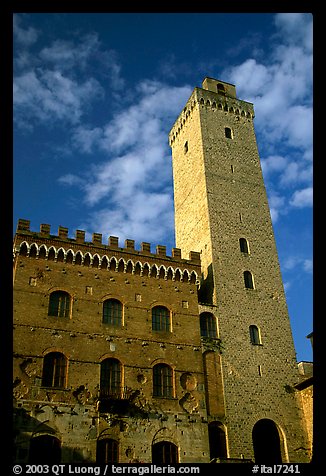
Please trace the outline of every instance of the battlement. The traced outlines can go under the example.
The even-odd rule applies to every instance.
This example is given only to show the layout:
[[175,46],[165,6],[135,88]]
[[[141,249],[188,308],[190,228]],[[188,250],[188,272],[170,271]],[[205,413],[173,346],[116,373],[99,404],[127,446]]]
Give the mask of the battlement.
[[235,85],[210,78],[205,78],[201,88],[196,87],[187,102],[185,107],[172,127],[169,134],[169,142],[171,147],[177,138],[195,109],[199,108],[208,108],[214,112],[234,115],[240,120],[250,121],[255,117],[253,104],[239,99],[236,96]]
[[[183,268],[188,266],[190,271],[195,270],[197,277],[200,272],[201,261],[199,252],[191,251],[188,259],[183,259],[181,255],[181,249],[177,248],[172,248],[172,257],[166,255],[166,246],[160,245],[156,245],[156,253],[151,253],[151,244],[147,242],[142,242],[140,251],[135,249],[135,241],[130,239],[125,239],[125,245],[123,248],[119,247],[119,239],[115,236],[109,236],[107,245],[102,243],[102,234],[98,233],[93,233],[91,242],[85,241],[85,231],[81,230],[75,230],[75,238],[68,238],[68,228],[59,226],[57,235],[51,234],[51,226],[48,224],[40,224],[40,232],[30,231],[30,220],[23,219],[19,219],[15,238],[14,251],[19,254],[22,248],[24,249],[24,254],[38,258],[40,254],[44,257],[47,258],[51,250],[55,260],[57,259],[60,249],[64,262],[69,254],[73,255],[70,262],[84,264],[84,259],[88,254],[90,263],[97,255],[100,266],[103,258],[110,260],[109,255],[113,255],[117,264],[120,259],[126,264],[131,260],[130,256],[135,255],[141,260],[141,256],[148,262],[159,262],[159,266],[164,265],[166,270],[171,265]],[[75,260],[79,254],[78,261]]]

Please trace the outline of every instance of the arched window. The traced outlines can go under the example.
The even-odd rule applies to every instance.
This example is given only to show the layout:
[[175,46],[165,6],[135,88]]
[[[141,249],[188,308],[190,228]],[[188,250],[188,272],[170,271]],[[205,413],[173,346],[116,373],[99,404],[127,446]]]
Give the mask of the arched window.
[[173,373],[172,369],[169,365],[165,364],[158,364],[153,367],[153,396],[160,397],[173,397]]
[[200,327],[201,335],[202,337],[217,338],[217,332],[216,319],[214,315],[210,313],[206,312],[205,312],[200,315]]
[[103,304],[103,312],[102,321],[104,324],[108,324],[112,325],[116,327],[121,327],[122,323],[122,314],[123,306],[121,302],[115,299],[107,299]]
[[217,85],[217,93],[224,95],[225,95],[225,88],[223,84],[219,83]]
[[249,249],[248,242],[245,238],[241,238],[239,239],[240,251],[243,253],[249,254]]
[[168,309],[166,307],[162,306],[155,306],[152,310],[152,330],[157,331],[169,332],[170,330],[170,313]]
[[102,438],[97,441],[96,462],[100,464],[117,463],[119,459],[119,446],[118,441],[108,438]]
[[121,398],[121,384],[122,378],[121,363],[116,359],[108,358],[101,362],[100,379],[100,391],[101,397],[114,398]]
[[59,317],[69,318],[70,312],[70,308],[71,300],[70,296],[67,292],[63,291],[55,291],[50,294],[48,312],[48,316],[52,316]]
[[62,353],[58,352],[52,352],[45,355],[43,363],[42,386],[46,387],[65,388],[66,386],[67,363],[67,359]]
[[252,436],[253,440],[254,453],[255,459],[255,463],[273,464],[277,464],[282,463],[281,446],[280,434],[276,425],[273,420],[267,419],[262,419],[257,422],[253,428]]
[[176,445],[170,442],[162,441],[157,443],[153,444],[152,449],[152,463],[159,464],[174,464],[178,463],[178,449]]
[[227,458],[226,437],[224,427],[220,422],[212,421],[214,422],[209,423],[208,428],[209,437],[210,457],[211,461],[214,458]]
[[227,127],[225,127],[225,137],[231,139],[232,139],[232,132],[231,128]]
[[250,325],[249,328],[250,340],[252,344],[257,345],[261,344],[260,337],[260,335],[258,327],[255,325]]
[[249,271],[244,271],[244,280],[245,288],[250,289],[254,289],[254,285],[252,273]]
[[19,254],[23,256],[27,256],[28,252],[27,244],[24,242],[20,245]]
[[34,437],[30,440],[29,457],[29,463],[40,464],[57,464],[61,462],[61,444],[58,439],[51,435],[42,435]]

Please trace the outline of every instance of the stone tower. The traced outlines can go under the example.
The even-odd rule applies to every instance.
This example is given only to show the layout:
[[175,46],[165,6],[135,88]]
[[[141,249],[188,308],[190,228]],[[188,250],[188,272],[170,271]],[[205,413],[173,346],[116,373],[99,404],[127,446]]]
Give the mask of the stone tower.
[[217,335],[223,346],[222,354],[208,351],[203,354],[206,377],[206,402],[209,423],[213,425],[210,434],[210,445],[214,446],[214,425],[220,429],[224,439],[224,457],[233,458],[245,457],[259,462],[274,461],[304,462],[309,460],[309,447],[302,423],[302,416],[294,388],[298,378],[296,358],[266,192],[263,180],[253,123],[254,113],[253,104],[237,99],[235,85],[205,77],[201,88],[196,87],[174,125],[169,136],[173,160],[176,244],[185,254],[193,250],[201,253],[202,277],[199,295],[199,314],[203,315],[209,311],[216,321]]

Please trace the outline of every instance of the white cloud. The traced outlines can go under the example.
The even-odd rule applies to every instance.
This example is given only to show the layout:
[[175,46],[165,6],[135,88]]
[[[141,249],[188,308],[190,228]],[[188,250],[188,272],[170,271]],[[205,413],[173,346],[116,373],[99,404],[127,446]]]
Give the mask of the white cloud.
[[312,13],[280,13],[275,16],[275,24],[278,28],[279,32],[279,36],[281,36],[282,40],[289,44],[300,42],[307,51],[312,51]]
[[173,201],[171,169],[167,165],[171,153],[166,139],[170,128],[191,93],[191,87],[169,87],[156,81],[145,81],[136,86],[137,95],[133,104],[115,114],[111,121],[101,127],[94,128],[79,126],[76,130],[72,140],[75,147],[84,152],[97,151],[103,159],[96,164],[90,164],[86,176],[76,176],[75,182],[70,174],[61,178],[59,181],[79,186],[83,192],[85,204],[92,209],[89,220],[84,223],[85,228],[91,226],[100,230],[109,229],[119,236],[144,241],[166,240],[166,232],[173,234]]
[[92,78],[80,83],[65,76],[60,71],[40,70],[33,70],[22,74],[15,78],[13,87],[14,103],[14,119],[18,125],[24,124],[32,120],[36,123],[41,122],[48,121],[52,122],[57,120],[61,121],[63,120],[76,125],[80,120],[86,106],[90,102],[95,98],[100,97],[103,93],[102,88],[98,82]]
[[312,206],[312,148],[313,144],[312,87],[312,15],[296,13],[292,14],[283,13],[275,16],[276,33],[271,39],[270,55],[261,57],[261,62],[251,58],[236,66],[227,68],[221,76],[232,83],[236,84],[238,96],[243,99],[254,103],[256,117],[255,124],[260,148],[266,156],[261,163],[268,193],[273,223],[277,222],[280,216],[289,213],[291,209]]
[[311,207],[313,204],[313,191],[312,187],[307,187],[307,188],[295,191],[290,201],[290,205],[293,207],[298,208]]
[[261,160],[261,164],[264,176],[265,177],[266,177],[274,172],[280,172],[284,170],[288,162],[286,158],[282,156],[278,155],[271,155],[266,158],[262,159]]
[[283,267],[285,271],[292,271],[299,270],[303,271],[307,273],[312,273],[313,265],[313,263],[311,259],[307,259],[299,256],[288,256],[283,262]]

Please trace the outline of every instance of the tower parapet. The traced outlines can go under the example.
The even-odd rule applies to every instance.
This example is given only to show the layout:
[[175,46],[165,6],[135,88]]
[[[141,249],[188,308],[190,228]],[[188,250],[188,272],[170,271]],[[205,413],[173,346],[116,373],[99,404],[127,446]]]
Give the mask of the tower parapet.
[[237,99],[235,85],[210,78],[205,78],[202,84],[202,88],[196,87],[187,102],[183,110],[174,124],[170,132],[169,137],[170,147],[172,145],[179,135],[188,119],[192,116],[192,111],[197,107],[204,108],[208,108],[218,113],[222,113],[226,115],[232,115],[236,116],[238,121],[243,120],[251,121],[255,117],[253,105],[252,103]]

